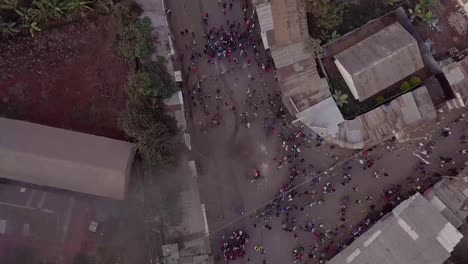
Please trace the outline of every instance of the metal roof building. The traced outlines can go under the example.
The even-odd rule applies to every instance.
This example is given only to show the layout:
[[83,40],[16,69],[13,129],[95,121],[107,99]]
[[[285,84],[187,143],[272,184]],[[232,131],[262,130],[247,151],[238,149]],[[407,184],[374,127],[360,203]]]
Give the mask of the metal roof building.
[[451,86],[454,93],[456,97],[456,99],[452,101],[448,101],[447,103],[450,109],[457,106],[464,107],[468,104],[468,56],[462,60],[458,62],[454,62],[450,64],[443,68],[444,73]]
[[376,94],[384,89],[416,72],[424,67],[417,41],[410,33],[401,26],[399,22],[394,23],[373,34],[345,50],[335,55],[335,64],[343,77],[355,98],[362,101]]
[[464,178],[468,177],[468,166],[460,173],[458,177],[446,178],[440,181],[424,194],[431,204],[438,209],[441,214],[447,219],[457,228],[458,228],[464,224],[468,216],[468,182],[466,182]]
[[382,264],[393,264],[397,263],[414,264],[441,264],[450,257],[450,254],[463,236],[433,205],[420,194],[416,194],[404,201],[391,212],[386,215],[369,230],[359,237],[354,242],[328,262],[331,264],[373,264],[377,263]]
[[277,69],[277,74],[280,90],[281,88],[283,103],[291,114],[296,115],[307,110],[307,109],[324,100],[331,97],[331,94],[327,83],[325,79],[320,77],[318,72],[315,58],[313,54],[306,49],[307,42],[309,38],[305,6],[302,1],[294,0],[253,0],[259,22],[262,37],[262,41],[266,49],[270,49],[271,55]]
[[0,118],[0,177],[45,186],[117,199],[124,199],[135,152],[135,148],[133,144],[126,142],[77,132],[11,119]]

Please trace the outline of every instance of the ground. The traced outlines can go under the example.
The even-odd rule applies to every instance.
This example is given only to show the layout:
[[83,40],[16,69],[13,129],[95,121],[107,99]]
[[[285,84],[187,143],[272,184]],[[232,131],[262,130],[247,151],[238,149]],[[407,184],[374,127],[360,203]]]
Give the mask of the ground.
[[[126,138],[118,123],[119,114],[126,105],[124,86],[127,80],[127,66],[124,60],[120,57],[117,49],[118,17],[113,15],[90,16],[83,20],[70,22],[47,30],[39,34],[34,38],[24,35],[0,41],[0,116],[10,117],[91,134],[119,139]],[[20,187],[16,184],[0,186],[1,219],[8,220],[6,232],[0,239],[0,258],[8,263],[32,263],[31,261],[17,258],[25,255],[29,258],[39,258],[55,263],[71,263],[75,255],[79,253],[96,256],[104,263],[114,263],[118,259],[130,263],[146,263],[147,230],[144,224],[141,178],[138,169],[132,176],[132,181],[127,200],[123,202],[109,200],[101,198],[28,185],[25,193],[20,192]],[[95,234],[87,230],[91,220],[97,220],[100,224]],[[31,224],[30,232],[34,239],[30,240],[23,235],[23,224]],[[42,209],[51,204],[50,211],[44,212]],[[70,221],[66,221],[67,215],[71,215]],[[68,202],[73,198],[74,204]]]
[[449,25],[448,20],[448,16],[453,12],[457,12],[457,4],[458,4],[456,0],[440,0],[441,4],[440,13],[440,20],[438,24],[440,27],[440,31],[436,30],[431,30],[426,24],[422,23],[417,23],[416,27],[419,33],[424,40],[429,39],[433,41],[434,45],[434,55],[435,59],[439,60],[444,59],[448,57],[449,49],[455,48],[461,51],[468,48],[468,40],[467,36],[460,35]]
[[[467,146],[460,143],[459,137],[466,133],[466,119],[459,120],[462,110],[441,114],[444,118],[412,136],[407,143],[385,142],[366,154],[336,148],[322,143],[307,131],[290,126],[289,120],[282,117],[280,101],[276,95],[277,85],[272,72],[265,72],[253,62],[249,67],[248,60],[257,57],[262,63],[267,55],[260,47],[259,56],[253,55],[252,47],[248,49],[247,57],[238,56],[238,52],[233,52],[230,61],[225,58],[215,58],[212,64],[202,50],[206,42],[202,35],[212,26],[226,25],[227,21],[241,24],[240,32],[246,30],[246,24],[242,17],[243,1],[234,3],[234,8],[225,10],[214,1],[170,1],[167,5],[172,10],[169,18],[180,60],[176,62],[184,74],[184,93],[188,123],[192,144],[192,155],[196,160],[199,173],[198,182],[201,195],[201,202],[205,204],[212,248],[216,263],[225,263],[219,246],[223,237],[240,228],[250,235],[246,257],[236,263],[292,263],[292,249],[302,245],[316,260],[307,258],[306,263],[315,263],[334,254],[344,241],[352,238],[351,233],[370,212],[372,203],[376,212],[396,205],[396,196],[382,197],[382,192],[391,189],[397,190],[401,198],[418,189],[422,191],[435,180],[433,172],[444,174],[453,174],[453,169],[461,168],[468,157],[459,155],[456,151]],[[432,153],[427,159],[432,163],[423,169],[429,173],[424,175],[421,169],[416,169],[421,161],[417,156],[432,141],[436,142]],[[351,201],[344,216],[346,222],[340,222],[339,206],[346,195]],[[250,181],[253,169],[258,169],[263,177],[255,182]],[[373,168],[364,170],[360,160],[375,161]],[[441,135],[443,126],[451,126],[452,135],[446,138]],[[453,164],[440,164],[440,156],[453,158]],[[278,190],[289,183],[291,190],[283,197]],[[265,247],[265,255],[255,251],[254,244]],[[306,226],[309,222],[315,226],[314,232],[305,232]],[[343,185],[345,173],[349,173],[352,181]],[[208,25],[204,25],[202,18],[208,14]],[[249,18],[252,11],[249,7],[244,13]],[[252,33],[254,37],[259,38],[256,28]],[[233,62],[234,58],[239,59],[239,66]],[[265,205],[270,205],[271,211],[265,210]],[[372,195],[372,201],[365,200]],[[397,183],[405,187],[395,187]],[[331,186],[324,188],[327,183]]]
[[[78,251],[95,255],[109,263],[147,263],[160,253],[161,243],[178,243],[207,235],[211,242],[215,263],[225,263],[219,245],[223,237],[240,228],[250,235],[246,257],[236,263],[292,263],[292,249],[302,245],[311,256],[327,258],[334,254],[369,213],[396,205],[396,194],[388,197],[381,192],[394,188],[403,197],[419,188],[421,192],[437,179],[433,173],[453,174],[468,158],[456,152],[468,146],[460,140],[460,136],[468,135],[466,118],[460,119],[467,109],[441,113],[440,120],[412,135],[406,143],[386,142],[366,152],[343,150],[323,143],[309,131],[290,125],[290,119],[284,115],[273,70],[267,73],[255,63],[257,58],[261,64],[267,60],[267,53],[258,44],[259,56],[255,55],[251,46],[245,58],[233,52],[231,61],[220,57],[209,63],[203,49],[206,42],[202,35],[210,29],[203,22],[203,16],[209,13],[208,25],[226,26],[227,20],[240,22],[239,31],[248,30],[242,16],[252,16],[251,5],[243,13],[242,1],[233,1],[234,8],[223,11],[215,0],[166,1],[176,49],[179,56],[173,63],[184,72],[183,90],[189,130],[192,142],[192,151],[184,154],[174,166],[161,171],[143,168],[137,163],[128,198],[122,203],[78,195],[84,207],[71,225],[72,234],[76,234],[69,257]],[[46,52],[47,46],[36,46],[28,36],[15,40],[22,48],[0,59],[0,90],[4,108],[8,104],[7,112],[28,120],[117,138],[122,137],[116,126],[117,113],[124,106],[123,87],[126,72],[125,65],[115,54],[115,20],[111,17],[104,17],[90,24],[71,24],[40,37],[39,42],[59,38],[66,50],[52,47],[58,55],[41,57],[25,51],[41,47]],[[204,203],[209,231],[205,235],[202,218],[195,208],[199,202]],[[102,224],[97,234],[86,231],[89,221],[97,218]],[[40,202],[29,202],[30,193],[15,203],[41,209]],[[351,200],[341,222],[339,212],[339,206],[346,195]],[[195,159],[199,175],[192,177],[185,160]],[[374,161],[373,167],[364,170],[361,161]],[[440,156],[453,158],[453,163],[441,164]],[[421,166],[417,154],[428,160],[431,165]],[[442,136],[443,127],[450,127],[452,134],[447,137]],[[259,170],[261,178],[252,182],[253,170]],[[255,244],[265,247],[265,254],[253,250]],[[257,25],[249,36],[260,39]],[[12,42],[2,43],[0,49],[13,48]],[[429,148],[435,142],[429,157],[420,152]],[[314,224],[314,232],[304,231]],[[319,263],[307,257],[306,263]],[[281,186],[287,186],[286,192],[280,193]],[[59,199],[63,203],[70,196],[64,196]],[[51,221],[52,232],[58,231]],[[233,62],[234,57],[240,60],[238,65]],[[344,180],[347,173],[353,180]],[[200,198],[193,190],[200,189]],[[20,213],[22,221],[27,218]]]
[[124,86],[126,79],[127,70],[125,62],[118,56],[116,49],[117,17],[110,15],[89,18],[45,31],[34,38],[28,35],[18,36],[0,42],[0,115],[16,118],[42,124],[88,133],[120,139],[124,136],[119,127],[117,121],[119,113],[125,106],[125,99]]

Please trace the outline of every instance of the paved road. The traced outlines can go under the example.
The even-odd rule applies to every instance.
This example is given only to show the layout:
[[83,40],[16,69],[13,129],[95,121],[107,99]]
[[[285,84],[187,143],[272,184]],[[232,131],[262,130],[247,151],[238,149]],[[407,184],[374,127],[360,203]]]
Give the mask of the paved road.
[[[308,222],[325,225],[317,233],[322,233],[339,225],[338,206],[342,197],[348,195],[353,202],[358,199],[365,201],[365,196],[380,197],[380,192],[397,183],[406,183],[406,178],[417,176],[414,169],[419,159],[412,154],[419,146],[419,141],[411,141],[406,144],[389,143],[376,148],[365,157],[377,160],[371,169],[362,171],[359,161],[362,157],[357,157],[345,165],[353,167],[350,171],[352,182],[344,187],[340,184],[343,180],[343,169],[340,165],[346,157],[350,157],[356,152],[331,148],[327,145],[315,146],[317,141],[306,134],[296,134],[294,128],[288,127],[282,118],[277,118],[281,105],[276,95],[277,87],[273,72],[266,73],[254,63],[253,47],[249,48],[247,57],[241,57],[234,51],[231,57],[239,59],[239,65],[222,58],[209,63],[209,57],[202,52],[206,41],[202,36],[213,26],[227,25],[227,21],[241,23],[240,32],[247,29],[243,19],[242,1],[235,1],[232,10],[226,9],[226,16],[216,1],[168,1],[167,6],[172,11],[169,19],[184,74],[184,93],[188,116],[188,124],[192,139],[193,153],[199,167],[199,183],[202,202],[206,204],[207,215],[215,257],[219,263],[223,262],[218,247],[221,236],[237,228],[245,229],[251,236],[247,254],[253,263],[292,263],[291,252],[294,247],[302,245],[311,253],[313,244],[327,245],[328,241],[316,241],[312,233],[302,231],[284,232],[280,225],[286,221],[289,225],[294,217],[298,227]],[[289,203],[298,207],[287,219],[283,214],[267,221],[274,228],[270,231],[264,228],[264,219],[247,215],[257,208],[261,208],[278,194],[280,185],[288,183],[292,167],[302,171],[294,179],[294,187],[304,183],[297,191],[304,193]],[[439,155],[455,157],[453,152],[462,147],[457,138],[467,128],[465,120],[452,125],[453,136],[441,138],[441,127],[434,127],[432,140],[439,142],[430,158],[432,162],[438,162]],[[344,237],[351,230],[349,226],[363,219],[369,210],[369,203],[350,205],[347,214],[346,229],[342,231]],[[460,167],[466,157],[458,157],[454,163],[439,169],[439,162],[432,170],[438,169],[445,173],[448,167]],[[254,183],[248,181],[253,169],[260,169],[263,179]],[[325,182],[333,183],[335,191],[331,194],[322,194]],[[321,199],[326,200],[322,204],[300,210],[303,205]],[[256,244],[262,244],[266,250],[265,256],[251,249]],[[375,179],[372,171],[386,172],[391,176]],[[263,63],[267,58],[260,46],[258,59]],[[322,172],[334,164],[339,164],[333,171]],[[206,11],[209,15],[207,27],[203,22]],[[279,161],[285,157],[284,166],[278,169]],[[246,117],[240,113],[247,113],[249,126],[243,121]],[[453,119],[461,113],[451,113],[449,118]],[[311,181],[318,177],[322,180],[311,185]],[[250,7],[246,12],[247,18],[252,14]],[[255,27],[252,34],[260,39]],[[194,54],[193,60],[191,54],[197,52],[201,53],[201,58]],[[303,194],[315,190],[317,195]],[[383,203],[374,202],[377,207],[383,207]],[[292,146],[300,144],[300,152]],[[282,143],[291,134],[289,142]],[[352,187],[359,187],[359,192],[354,191]],[[198,69],[193,72],[190,66],[194,66]],[[249,58],[252,62],[251,66],[247,66]],[[219,125],[212,123],[215,117]],[[232,112],[232,106],[236,107],[236,112]],[[389,151],[387,145],[396,150]],[[181,34],[186,28],[189,33]],[[322,247],[318,252],[326,250]],[[412,138],[419,137],[416,133]],[[283,203],[282,208],[289,204]]]

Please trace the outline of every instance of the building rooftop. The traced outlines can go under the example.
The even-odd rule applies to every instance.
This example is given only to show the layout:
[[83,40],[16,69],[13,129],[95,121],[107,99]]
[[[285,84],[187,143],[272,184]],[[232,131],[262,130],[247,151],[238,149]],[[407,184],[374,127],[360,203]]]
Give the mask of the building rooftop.
[[362,101],[378,93],[389,86],[405,78],[423,68],[424,66],[416,39],[397,22],[394,22],[352,46],[335,55],[336,63],[340,65],[350,76],[350,83],[338,65],[340,71],[350,87],[356,99]]
[[416,194],[404,201],[379,221],[350,245],[328,262],[330,264],[393,264],[397,263],[414,264],[441,264],[448,259],[456,244],[460,241],[463,236],[437,209],[420,194]]
[[452,63],[443,68],[443,71],[447,79],[461,106],[466,106],[468,103],[468,56],[461,61]]
[[333,98],[331,96],[324,100],[323,100],[304,111],[301,112],[296,115],[297,118],[308,127],[313,130],[316,134],[322,137],[331,136],[335,137],[339,130],[339,126],[344,120]]
[[256,11],[259,21],[262,38],[265,48],[270,49],[273,60],[277,69],[277,74],[283,102],[290,113],[295,115],[324,100],[331,96],[327,82],[319,76],[315,59],[312,53],[306,49],[307,41],[309,38],[305,8],[302,2],[297,0],[254,0],[253,3],[256,7]]
[[462,177],[468,177],[468,166],[460,173],[458,177],[445,178],[437,183],[423,195],[430,201],[433,206],[437,208],[442,215],[447,219],[457,228],[458,228],[464,224],[468,216],[468,183]]
[[339,133],[333,138],[329,140],[343,147],[357,149],[369,147],[374,145],[399,133],[416,128],[425,122],[430,121],[436,118],[436,112],[426,87],[422,86],[393,100],[388,104],[380,106],[366,113],[359,116],[352,120],[346,120],[340,125]]
[[16,120],[0,118],[0,177],[29,183],[100,196],[118,199],[124,199],[129,176],[135,152],[135,146],[131,143],[42,125]]
[[314,57],[294,64],[282,67],[277,70],[278,81],[282,92],[283,102],[290,111],[290,112],[295,113],[301,112],[314,105],[331,96],[328,84],[326,79],[321,79],[317,71],[316,63]]

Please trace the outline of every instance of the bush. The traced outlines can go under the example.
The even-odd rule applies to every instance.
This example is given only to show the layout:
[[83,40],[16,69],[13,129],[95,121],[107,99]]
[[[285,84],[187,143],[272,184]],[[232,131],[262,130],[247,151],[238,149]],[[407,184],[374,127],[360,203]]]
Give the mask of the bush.
[[0,23],[0,33],[3,35],[13,35],[23,30],[29,30],[33,37],[36,32],[40,32],[43,26],[50,22],[59,20],[65,17],[77,15],[86,16],[88,12],[96,9],[105,11],[105,13],[109,13],[113,6],[112,0],[34,0],[30,1],[8,0],[2,0],[0,3],[0,14],[8,19],[2,23]]
[[404,81],[401,85],[400,90],[403,92],[409,91],[413,86],[407,81]]
[[119,24],[121,40],[119,46],[120,51],[123,56],[132,64],[136,59],[141,60],[146,57],[150,55],[153,51],[152,38],[151,31],[152,33],[152,26],[151,21],[148,17],[140,18],[142,19],[126,16],[122,16]]
[[314,18],[315,25],[319,28],[326,31],[333,30],[343,22],[343,17],[345,9],[345,1],[339,0],[306,0],[306,6],[307,10]]
[[151,62],[145,65],[131,77],[128,82],[127,89],[127,93],[132,96],[135,94],[139,96],[145,96],[156,97],[161,99],[165,99],[170,97],[177,91],[177,87],[171,76],[167,71],[166,66],[162,60],[155,62]]
[[379,96],[375,99],[378,104],[380,104],[384,102],[385,101],[385,97],[381,96]]
[[410,83],[412,87],[414,87],[422,83],[422,80],[417,76],[412,76],[409,81],[409,83]]
[[168,73],[164,59],[159,59],[158,61],[149,63],[142,68],[149,73],[153,86],[153,96],[165,99],[170,97],[177,91],[177,87],[174,81],[172,76]]
[[154,95],[155,85],[152,78],[151,77],[149,72],[143,71],[138,71],[139,72],[136,72],[133,81],[132,79],[128,82],[131,82],[131,87],[126,89],[134,89],[142,96],[152,96]]
[[177,132],[177,128],[174,120],[168,116],[164,114],[163,110],[155,105],[150,97],[138,96],[129,98],[127,109],[123,113],[120,120],[122,128],[127,135],[135,139],[139,152],[145,161],[155,167],[162,167],[172,162],[174,147],[175,143],[174,136]]

